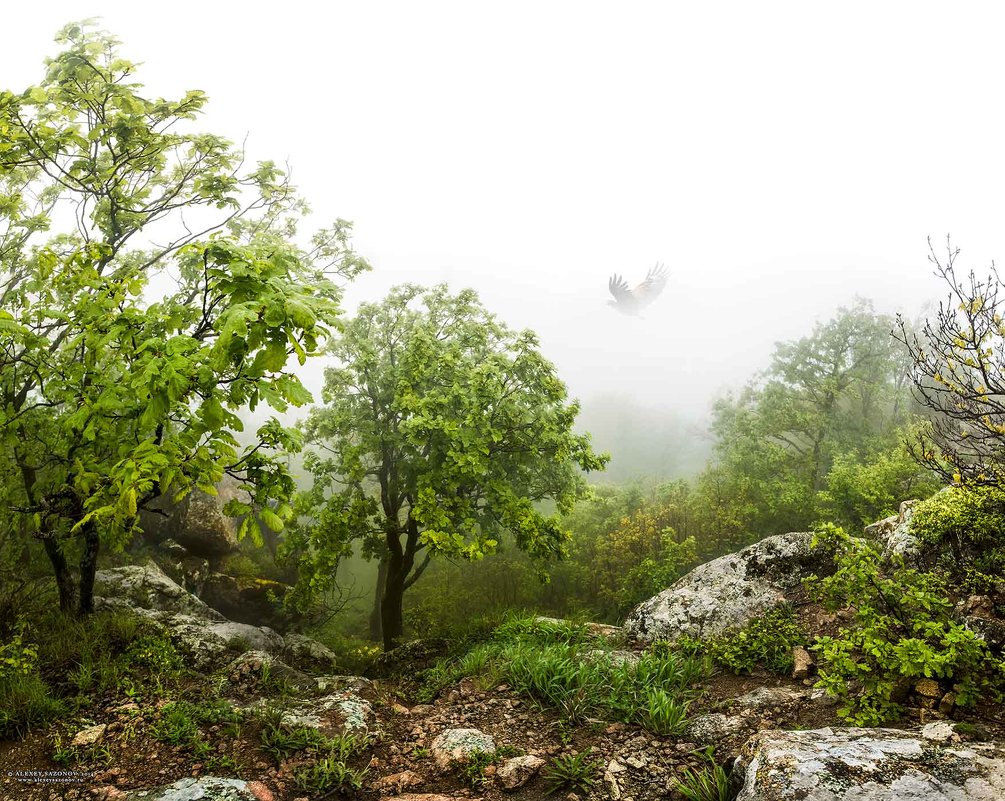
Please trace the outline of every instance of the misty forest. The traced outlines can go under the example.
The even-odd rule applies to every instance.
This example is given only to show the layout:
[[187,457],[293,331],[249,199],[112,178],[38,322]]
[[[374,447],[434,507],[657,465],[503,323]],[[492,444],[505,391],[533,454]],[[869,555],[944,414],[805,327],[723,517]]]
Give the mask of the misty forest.
[[[456,274],[443,283],[396,282],[378,296],[347,302],[353,284],[378,271],[345,219],[318,225],[284,162],[251,159],[242,145],[206,130],[207,94],[177,86],[165,100],[144,85],[144,70],[98,22],[65,26],[36,84],[0,92],[0,798],[118,801],[246,801],[520,799],[600,800],[983,799],[1005,798],[1005,285],[990,262],[975,263],[946,232],[919,235],[915,276],[932,302],[890,311],[858,287],[794,336],[774,314],[757,318],[774,348],[694,414],[620,389],[616,362],[597,365],[610,390],[577,398],[541,334],[514,321]],[[648,261],[613,263],[604,277],[578,276],[605,327],[644,325],[692,302],[681,286],[688,266],[656,252]],[[710,368],[723,356],[694,329],[650,368],[673,377],[685,358]]]

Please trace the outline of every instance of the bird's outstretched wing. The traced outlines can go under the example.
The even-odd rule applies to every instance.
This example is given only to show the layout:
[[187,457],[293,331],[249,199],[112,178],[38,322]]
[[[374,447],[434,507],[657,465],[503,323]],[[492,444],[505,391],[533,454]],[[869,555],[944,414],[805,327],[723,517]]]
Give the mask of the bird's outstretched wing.
[[661,294],[667,283],[668,273],[664,265],[658,263],[649,270],[645,279],[631,291],[631,295],[640,308],[644,307],[650,304]]
[[626,280],[618,274],[613,274],[609,280],[609,290],[618,303],[633,304],[633,299],[632,293]]

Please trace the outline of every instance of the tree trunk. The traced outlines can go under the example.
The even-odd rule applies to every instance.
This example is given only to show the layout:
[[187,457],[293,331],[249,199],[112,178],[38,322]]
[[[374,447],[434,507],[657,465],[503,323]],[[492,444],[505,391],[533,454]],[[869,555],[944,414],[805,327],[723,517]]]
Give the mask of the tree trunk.
[[76,593],[75,583],[60,542],[53,535],[43,537],[42,541],[47,555],[53,567],[59,598],[60,611],[71,614],[75,609]]
[[381,634],[382,630],[381,619],[382,602],[385,590],[388,566],[387,558],[381,558],[378,563],[377,576],[374,598],[374,602],[369,622],[370,637],[373,641],[377,642],[381,641]]
[[85,615],[93,612],[93,595],[100,541],[97,529],[93,524],[89,524],[84,527],[83,535],[84,546],[80,562],[80,593],[78,615]]
[[381,603],[381,628],[384,650],[389,651],[395,648],[403,634],[403,599],[405,578],[400,559],[391,558],[386,577],[384,593]]

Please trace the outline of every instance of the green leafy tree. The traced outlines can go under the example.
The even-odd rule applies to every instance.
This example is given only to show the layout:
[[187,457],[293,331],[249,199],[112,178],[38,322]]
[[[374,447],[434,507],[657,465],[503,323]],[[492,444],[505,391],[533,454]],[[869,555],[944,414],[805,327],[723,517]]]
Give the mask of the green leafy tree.
[[404,592],[418,580],[434,555],[476,561],[493,551],[504,532],[512,536],[517,547],[539,560],[560,555],[568,536],[559,523],[559,516],[542,513],[540,503],[552,500],[561,514],[588,492],[580,471],[602,470],[607,457],[594,455],[587,436],[571,431],[578,411],[551,364],[541,355],[533,332],[514,333],[484,309],[470,289],[451,296],[444,285],[428,291],[409,285],[397,288],[380,304],[364,304],[330,349],[339,365],[326,370],[323,407],[313,410],[305,426],[307,439],[318,449],[305,462],[316,480],[305,501],[310,521],[291,534],[290,548],[300,556],[303,578],[300,589],[309,592],[333,581],[338,565],[358,540],[368,555],[386,562],[381,608],[382,637],[386,648],[392,648],[403,633],[402,604]]
[[[116,40],[84,23],[65,27],[58,39],[65,49],[48,63],[43,82],[20,93],[0,92],[0,463],[1,497],[8,512],[0,526],[41,540],[52,565],[63,610],[91,611],[94,573],[101,544],[123,547],[135,529],[138,511],[159,494],[183,495],[195,486],[214,494],[213,484],[227,472],[246,484],[267,525],[282,527],[294,485],[274,450],[297,448],[297,437],[271,418],[241,447],[239,411],[264,403],[280,410],[312,400],[287,363],[316,354],[339,317],[337,276],[352,277],[366,265],[350,251],[346,222],[320,232],[306,248],[294,244],[297,220],[307,211],[282,172],[268,161],[247,168],[241,152],[219,136],[192,132],[207,98],[195,90],[174,101],[147,97],[133,77],[136,66],[120,57]],[[252,506],[235,500],[228,511],[247,514]],[[74,548],[80,552],[79,575],[69,567]],[[249,514],[242,534],[257,525]]]
[[893,319],[875,313],[867,301],[858,301],[852,308],[840,309],[834,319],[817,326],[810,336],[777,345],[770,368],[736,398],[727,398],[716,405],[713,427],[718,439],[716,475],[709,489],[724,497],[734,519],[725,521],[724,536],[733,525],[761,536],[806,527],[814,518],[820,492],[825,488],[827,476],[839,454],[854,454],[854,459],[866,459],[878,449],[890,449],[911,412],[906,384],[910,363],[891,334]]

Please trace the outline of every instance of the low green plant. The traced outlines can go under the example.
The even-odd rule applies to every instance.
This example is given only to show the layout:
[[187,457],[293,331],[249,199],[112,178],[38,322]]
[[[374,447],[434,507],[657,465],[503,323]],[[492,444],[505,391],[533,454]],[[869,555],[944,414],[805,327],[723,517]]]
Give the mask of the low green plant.
[[762,665],[773,672],[782,675],[789,675],[793,669],[792,651],[795,646],[806,644],[809,639],[799,624],[791,607],[786,604],[770,610],[741,629],[729,631],[722,636],[707,640],[692,638],[683,638],[677,643],[678,647],[694,652],[708,655],[715,664],[737,675],[749,674],[757,665]]
[[343,760],[332,755],[328,755],[312,763],[297,768],[294,774],[294,782],[299,790],[309,792],[328,792],[336,789],[344,791],[357,791],[361,789],[365,778],[368,772],[368,768],[354,768],[350,766]]
[[541,774],[547,786],[546,793],[550,795],[557,792],[587,793],[593,786],[600,764],[599,760],[590,758],[589,752],[583,751],[575,755],[569,754],[556,757],[542,770]]
[[486,781],[485,769],[496,761],[496,755],[491,752],[476,750],[466,756],[459,764],[459,771],[466,782],[473,788],[481,787]]
[[732,778],[731,771],[727,771],[723,766],[717,763],[714,757],[714,750],[710,748],[704,754],[705,765],[697,769],[684,768],[676,783],[676,791],[690,801],[734,801],[738,792],[738,788]]
[[151,733],[156,739],[169,744],[186,746],[198,756],[205,756],[207,744],[200,727],[211,725],[236,725],[241,719],[240,712],[224,699],[211,699],[200,703],[177,701],[166,704],[160,711],[158,718],[151,729]]
[[128,645],[124,653],[124,661],[129,665],[135,667],[141,667],[161,673],[171,673],[176,672],[182,668],[184,662],[172,643],[165,635],[158,633],[148,633],[140,636]]
[[816,542],[834,552],[837,570],[831,577],[811,580],[808,586],[831,610],[850,608],[853,619],[835,635],[817,638],[814,648],[819,656],[819,686],[840,699],[839,716],[857,725],[873,726],[898,718],[903,709],[899,696],[920,678],[952,680],[958,706],[965,707],[982,698],[998,698],[1005,681],[1004,666],[977,634],[954,620],[943,576],[906,567],[901,559],[895,558],[884,568],[880,551],[871,542],[851,537],[838,527],[829,525],[819,528]]

